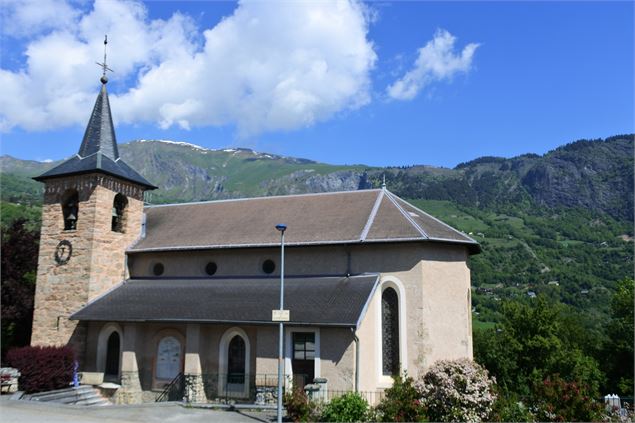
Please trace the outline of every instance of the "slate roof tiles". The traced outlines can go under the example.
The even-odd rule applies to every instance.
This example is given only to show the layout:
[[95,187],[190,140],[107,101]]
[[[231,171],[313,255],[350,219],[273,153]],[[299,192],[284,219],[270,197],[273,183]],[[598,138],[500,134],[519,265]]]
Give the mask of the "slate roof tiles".
[[283,223],[289,227],[285,234],[285,244],[291,246],[310,245],[345,244],[384,242],[431,241],[466,245],[472,254],[480,251],[478,243],[463,233],[454,229],[404,201],[386,189],[354,191],[267,197],[155,206],[146,207],[146,235],[128,250],[132,253],[137,252],[278,246],[280,241],[278,232],[273,229],[276,224]]

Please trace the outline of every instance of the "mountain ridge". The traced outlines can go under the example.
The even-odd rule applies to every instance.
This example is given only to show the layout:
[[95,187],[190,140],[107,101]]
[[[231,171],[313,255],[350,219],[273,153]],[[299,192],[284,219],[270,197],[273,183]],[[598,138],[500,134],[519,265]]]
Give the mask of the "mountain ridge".
[[[399,167],[378,167],[363,165],[334,165],[306,159],[259,152],[246,148],[210,149],[183,141],[161,140],[136,140],[119,146],[122,159],[160,188],[147,198],[154,203],[199,201],[229,198],[365,189],[380,186],[384,177],[391,190],[401,197],[451,201],[468,206],[497,207],[519,202],[545,207],[580,207],[607,214],[618,219],[633,220],[633,134],[595,140],[579,140],[558,147],[542,155],[528,153],[510,158],[484,156],[450,168],[428,165],[415,165]],[[57,165],[60,161],[46,163],[3,155],[0,159],[0,171],[11,192],[14,186],[24,184],[24,191],[35,195],[37,183],[28,179]],[[4,194],[3,201],[13,201]],[[29,202],[37,203],[38,198],[31,198]]]

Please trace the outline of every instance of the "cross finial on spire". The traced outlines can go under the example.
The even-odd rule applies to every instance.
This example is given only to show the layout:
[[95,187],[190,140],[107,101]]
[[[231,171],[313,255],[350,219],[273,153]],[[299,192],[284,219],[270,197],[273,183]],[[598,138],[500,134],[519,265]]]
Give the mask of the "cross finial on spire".
[[383,175],[382,189],[386,189],[386,181],[385,172]]
[[107,35],[105,35],[104,44],[104,56],[103,63],[96,62],[102,69],[103,72],[101,77],[100,80],[102,84],[106,84],[108,82],[108,78],[106,76],[106,71],[114,72],[113,71],[113,70],[108,67],[106,59],[107,59],[106,49],[108,41],[107,40]]

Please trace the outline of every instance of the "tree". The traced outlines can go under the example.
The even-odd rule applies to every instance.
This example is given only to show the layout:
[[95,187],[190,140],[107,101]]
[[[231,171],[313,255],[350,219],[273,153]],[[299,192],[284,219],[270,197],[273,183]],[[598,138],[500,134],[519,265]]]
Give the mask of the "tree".
[[607,358],[604,362],[608,379],[607,388],[611,393],[619,393],[624,396],[633,396],[634,370],[633,360],[634,354],[634,306],[633,302],[634,294],[634,279],[625,279],[618,282],[616,291],[611,302],[611,318],[607,329],[608,339],[605,345],[604,352]]
[[603,376],[595,359],[584,352],[583,347],[565,333],[580,331],[579,322],[568,318],[563,305],[549,302],[545,297],[540,296],[527,304],[513,301],[505,302],[502,306],[502,322],[495,330],[477,332],[474,343],[476,360],[487,368],[496,378],[501,389],[525,396],[531,394],[532,387],[541,382],[551,375],[559,374],[565,381],[581,383],[588,386],[589,391],[597,395]]
[[30,345],[36,273],[37,267],[39,234],[26,228],[27,221],[23,219],[18,219],[1,232],[1,294],[2,308],[1,312],[2,358],[10,347]]

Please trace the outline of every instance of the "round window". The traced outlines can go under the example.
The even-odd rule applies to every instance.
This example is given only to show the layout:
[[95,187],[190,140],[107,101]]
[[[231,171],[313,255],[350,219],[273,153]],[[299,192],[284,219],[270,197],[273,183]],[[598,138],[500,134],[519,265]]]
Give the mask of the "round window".
[[217,270],[217,266],[215,262],[210,262],[206,264],[205,270],[206,274],[211,276],[215,274]]
[[263,262],[262,269],[264,273],[269,274],[273,273],[275,269],[275,264],[272,260],[268,259]]
[[161,276],[164,272],[164,265],[161,263],[155,263],[153,267],[153,274],[156,276]]

